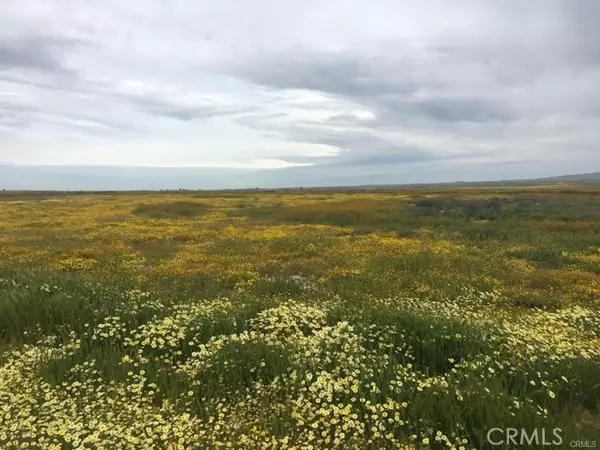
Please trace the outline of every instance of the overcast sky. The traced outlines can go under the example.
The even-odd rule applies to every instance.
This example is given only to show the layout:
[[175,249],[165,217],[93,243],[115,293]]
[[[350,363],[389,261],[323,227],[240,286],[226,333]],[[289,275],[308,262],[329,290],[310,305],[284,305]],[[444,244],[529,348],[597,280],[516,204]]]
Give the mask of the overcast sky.
[[262,176],[272,184],[335,184],[344,179],[346,184],[513,178],[600,170],[600,0],[461,0],[457,1],[341,0],[134,1],[2,0],[0,4],[0,165],[200,167],[230,177],[232,186],[242,170],[259,184]]

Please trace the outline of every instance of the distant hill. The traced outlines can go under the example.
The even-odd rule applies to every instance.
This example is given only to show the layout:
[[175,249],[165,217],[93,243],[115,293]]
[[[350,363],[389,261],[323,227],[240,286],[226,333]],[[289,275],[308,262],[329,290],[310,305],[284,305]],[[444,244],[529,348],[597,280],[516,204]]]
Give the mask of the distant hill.
[[[387,189],[483,187],[510,187],[577,183],[600,183],[600,172],[564,175],[540,178],[521,178],[528,172],[521,170],[511,171],[505,168],[497,172],[469,167],[461,168],[457,177],[453,170],[447,173],[439,170],[428,172],[425,168],[421,174],[410,172],[406,167],[404,171],[356,176],[324,167],[301,167],[276,170],[255,170],[200,168],[170,168],[110,166],[35,166],[3,165],[0,161],[0,191],[34,190],[39,191],[104,191],[215,190],[232,189],[237,190],[258,189],[296,189],[300,187],[316,189]],[[507,177],[500,180],[492,180],[496,177]]]
[[591,173],[581,174],[566,175],[546,178],[539,179],[536,181],[561,182],[587,182],[600,181],[600,172],[595,172]]
[[461,181],[441,183],[421,183],[399,184],[374,184],[355,186],[359,188],[368,189],[395,188],[400,187],[404,188],[435,187],[459,187],[463,186],[468,187],[505,186],[523,186],[542,185],[560,183],[600,183],[600,172],[592,172],[594,173],[574,174],[541,178],[521,179],[514,179],[487,181],[486,180],[478,181]]
[[600,172],[592,172],[594,173],[574,174],[541,178],[504,180],[492,181],[470,182],[460,182],[452,183],[450,184],[481,185],[532,185],[543,184],[566,183],[577,183],[600,182]]

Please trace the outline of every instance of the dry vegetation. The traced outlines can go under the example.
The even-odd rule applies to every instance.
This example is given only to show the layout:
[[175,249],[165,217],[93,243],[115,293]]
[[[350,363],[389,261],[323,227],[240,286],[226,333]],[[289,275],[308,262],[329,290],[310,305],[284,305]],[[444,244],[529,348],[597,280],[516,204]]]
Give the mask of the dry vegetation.
[[197,448],[281,449],[486,448],[485,435],[489,427],[563,428],[566,440],[600,438],[600,191],[591,187],[432,190],[181,193],[32,194],[0,196],[0,448],[190,449]]

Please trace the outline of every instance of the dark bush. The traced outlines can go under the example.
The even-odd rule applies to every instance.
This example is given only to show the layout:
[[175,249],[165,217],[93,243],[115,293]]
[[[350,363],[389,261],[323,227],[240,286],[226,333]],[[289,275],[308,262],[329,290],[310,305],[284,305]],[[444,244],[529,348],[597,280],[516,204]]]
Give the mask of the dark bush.
[[208,205],[203,203],[190,201],[177,201],[179,202],[152,204],[140,204],[131,212],[134,214],[151,218],[159,219],[164,218],[189,218],[198,216],[207,211],[211,207]]

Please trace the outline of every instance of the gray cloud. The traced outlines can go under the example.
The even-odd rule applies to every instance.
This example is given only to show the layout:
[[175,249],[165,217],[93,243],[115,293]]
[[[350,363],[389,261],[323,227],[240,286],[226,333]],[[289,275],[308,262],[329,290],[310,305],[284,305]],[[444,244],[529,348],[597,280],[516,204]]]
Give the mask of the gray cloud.
[[79,46],[87,47],[90,43],[80,38],[66,37],[59,34],[36,34],[26,35],[20,34],[4,36],[0,35],[0,70],[21,69],[28,69],[40,71],[50,74],[54,73],[71,74],[75,72],[66,64],[64,56],[74,49]]
[[190,100],[185,98],[173,99],[169,99],[162,96],[157,92],[152,92],[136,94],[114,93],[107,92],[107,95],[112,96],[118,99],[128,102],[140,111],[146,114],[156,116],[160,116],[176,120],[185,121],[203,120],[213,117],[225,115],[232,115],[240,113],[250,112],[255,108],[238,105],[229,105],[204,99]]
[[[288,49],[279,53],[259,52],[223,67],[226,72],[260,86],[281,90],[301,90],[319,93],[329,98],[341,100],[371,114],[368,118],[345,113],[335,114],[322,121],[309,120],[270,124],[266,118],[250,126],[272,130],[277,128],[288,140],[322,143],[350,151],[338,159],[368,164],[369,160],[383,163],[421,161],[481,155],[488,157],[504,153],[560,156],[569,150],[568,140],[576,141],[571,147],[588,148],[590,158],[597,147],[597,131],[587,146],[581,147],[583,135],[574,130],[589,133],[588,124],[597,120],[597,103],[592,93],[600,94],[600,42],[598,28],[590,25],[589,17],[599,8],[590,2],[552,2],[549,12],[538,25],[532,19],[524,23],[541,31],[530,32],[513,12],[515,35],[501,29],[493,30],[478,29],[475,36],[448,35],[434,36],[419,45],[412,45],[400,40],[388,40],[352,49],[319,50],[307,47]],[[545,148],[540,147],[539,137],[542,133],[547,138]],[[553,130],[548,127],[550,123],[561,124]],[[564,124],[579,122],[567,129]],[[417,137],[407,143],[406,136]]]
[[273,116],[262,116],[250,115],[237,120],[247,126],[278,132],[290,141],[326,145],[339,150],[336,154],[321,156],[301,156],[279,155],[275,157],[296,163],[307,163],[327,167],[365,167],[379,165],[424,163],[430,161],[468,157],[478,155],[470,149],[465,149],[454,153],[446,154],[438,149],[416,144],[405,139],[390,134],[376,127],[371,127],[370,122],[350,115],[336,116],[324,124],[316,121],[308,121],[291,123],[285,122],[278,124],[271,123]]
[[60,126],[75,129],[79,132],[100,136],[108,134],[115,135],[131,135],[141,132],[127,123],[105,117],[99,117],[87,112],[51,110],[36,105],[11,101],[0,97],[0,124],[8,128],[24,129],[40,123]]
[[53,42],[54,45],[49,45],[48,41],[43,39],[27,38],[22,40],[10,39],[0,40],[0,68],[5,69],[5,68],[18,67],[31,68],[43,70],[58,70],[62,69],[60,58],[56,56],[52,50],[56,47],[57,42]]
[[[236,75],[258,84],[281,89],[305,89],[343,95],[350,93],[354,95],[367,97],[391,92],[409,94],[418,90],[419,84],[413,78],[408,60],[394,55],[372,55],[351,51],[330,53],[297,46],[279,54],[257,55],[257,59],[235,62],[230,70]],[[405,69],[397,73],[387,70],[393,67]]]
[[26,128],[30,124],[32,120],[31,115],[26,109],[12,105],[6,104],[2,104],[0,101],[0,126],[7,128],[12,128],[19,129]]
[[[395,48],[404,55],[400,59],[391,54],[387,58],[380,55],[358,54],[342,52],[325,53],[317,50],[306,49],[274,55],[258,55],[254,58],[235,63],[225,70],[258,85],[281,89],[301,89],[318,92],[353,102],[376,113],[382,122],[389,122],[387,117],[410,119],[420,119],[445,122],[468,121],[477,122],[514,120],[518,118],[517,108],[521,106],[505,95],[508,90],[497,81],[507,78],[503,63],[498,68],[488,62],[496,50],[490,47],[488,55],[476,60],[479,48],[475,49],[468,63],[463,56],[467,53],[465,47],[425,48],[411,51],[398,42]],[[520,57],[513,62],[517,70],[523,70],[522,65],[516,64]],[[452,49],[456,50],[457,55],[449,55]],[[515,81],[520,77],[514,76]]]
[[[187,93],[174,93],[172,89],[162,90],[156,87],[132,92],[123,89],[118,80],[98,80],[88,77],[81,71],[82,67],[69,67],[65,60],[65,55],[72,54],[78,47],[85,52],[94,51],[94,43],[81,38],[67,38],[58,33],[46,35],[18,35],[0,36],[0,81],[5,81],[13,84],[60,92],[68,95],[91,96],[92,102],[99,97],[110,98],[147,115],[167,118],[182,121],[202,120],[217,116],[251,111],[250,107],[233,104],[226,105],[204,98],[194,98]],[[84,129],[99,135],[104,131],[111,132],[116,130],[132,132],[139,126],[135,124],[127,126],[117,123],[109,117],[103,119],[80,111],[76,112],[68,111],[58,112],[56,107],[51,107],[44,111],[44,105],[39,105],[31,108],[17,105],[3,104],[0,97],[0,108],[3,117],[2,124],[23,127],[38,120],[43,115],[61,118],[63,126],[73,125],[78,131]]]
[[570,62],[594,66],[600,64],[600,29],[598,26],[598,17],[600,17],[600,3],[592,0],[579,0],[579,1],[560,2],[559,19],[562,33],[559,34],[558,45],[562,39],[563,54]]
[[485,122],[492,121],[507,122],[518,118],[516,111],[511,111],[511,107],[505,102],[499,99],[480,97],[481,98],[467,96],[454,98],[444,96],[423,99],[399,98],[392,94],[378,99],[378,109],[381,113],[382,121],[389,123],[388,116],[394,120],[403,119],[420,118],[437,122]]

